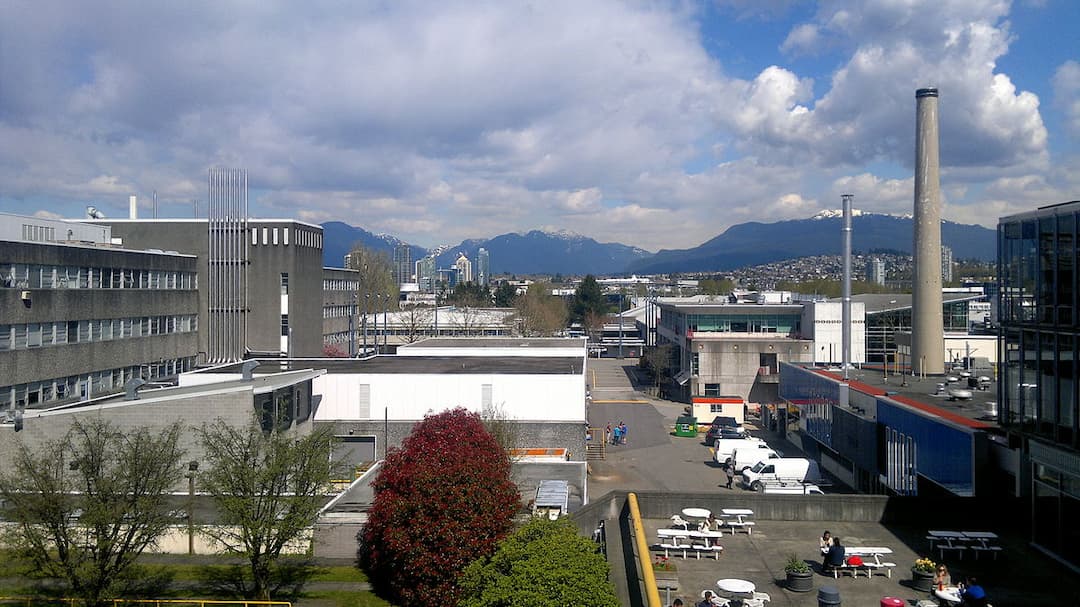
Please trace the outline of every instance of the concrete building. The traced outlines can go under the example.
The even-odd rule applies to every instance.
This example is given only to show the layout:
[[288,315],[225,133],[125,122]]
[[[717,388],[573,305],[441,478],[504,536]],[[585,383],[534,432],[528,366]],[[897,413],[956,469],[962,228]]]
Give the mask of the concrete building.
[[199,319],[197,261],[193,256],[158,250],[130,250],[116,246],[109,227],[65,221],[6,215],[0,223],[0,322],[0,411],[43,407],[120,391],[127,380],[165,381],[196,365],[202,325]]
[[345,268],[323,268],[323,332],[323,346],[335,352],[352,356],[357,354],[357,345],[360,335],[358,294],[359,284],[359,271]]
[[[93,224],[110,226],[114,237],[119,237],[127,248],[165,248],[196,256],[199,285],[198,299],[200,324],[199,341],[200,363],[233,361],[252,356],[319,356],[323,347],[323,314],[322,229],[318,225],[286,219],[251,219],[226,223],[201,219],[98,219]],[[212,272],[216,268],[244,268],[228,275]]]
[[477,251],[476,274],[476,282],[480,285],[485,287],[489,285],[491,280],[490,269],[490,252],[482,247]]
[[1010,444],[1018,447],[1022,456],[1017,484],[1022,495],[1030,496],[1032,544],[1075,569],[1080,567],[1079,537],[1075,521],[1080,509],[1080,419],[1077,364],[1080,341],[1080,315],[1077,300],[1077,227],[1080,222],[1080,200],[1001,218],[998,225],[1001,371],[998,382],[999,420],[1007,432]]
[[[777,402],[778,366],[780,362],[815,362],[827,356],[830,362],[840,361],[840,305],[829,302],[787,303],[667,303],[662,300],[657,304],[660,312],[657,328],[658,345],[672,345],[677,372],[668,390],[670,396],[689,402],[702,398],[736,396],[748,403]],[[863,322],[859,306],[853,306],[854,343],[861,343]],[[853,363],[863,362],[862,352],[855,348]]]

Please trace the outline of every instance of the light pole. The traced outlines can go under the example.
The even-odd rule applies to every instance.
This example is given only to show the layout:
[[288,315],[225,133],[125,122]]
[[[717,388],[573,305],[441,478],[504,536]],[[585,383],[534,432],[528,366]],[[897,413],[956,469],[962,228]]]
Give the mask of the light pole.
[[189,491],[187,509],[188,543],[188,551],[189,555],[194,555],[194,499],[196,474],[199,465],[197,461],[192,460],[188,464],[189,473],[185,475],[189,482]]
[[373,333],[375,354],[378,355],[379,351],[379,337],[378,322],[379,300],[379,294],[376,292],[374,299],[373,313],[374,327]]
[[349,319],[350,357],[355,357],[356,355],[355,317],[357,309],[357,294],[354,292],[352,296],[352,306],[350,310]]
[[384,303],[383,311],[384,309],[383,338],[383,347],[388,350],[388,317],[390,294],[388,293],[383,293]]
[[364,298],[364,314],[362,318],[362,323],[363,355],[367,356],[367,331],[366,326],[368,311],[370,307],[370,293],[365,293]]
[[619,325],[619,349],[618,358],[623,360],[623,325],[622,323],[623,319],[624,297],[624,291],[620,289],[620,298],[618,319]]

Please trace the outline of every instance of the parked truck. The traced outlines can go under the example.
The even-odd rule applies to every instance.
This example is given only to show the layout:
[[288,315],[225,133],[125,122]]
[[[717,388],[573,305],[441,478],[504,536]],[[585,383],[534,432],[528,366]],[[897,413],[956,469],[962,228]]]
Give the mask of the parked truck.
[[762,491],[766,483],[786,482],[816,483],[821,477],[817,462],[806,458],[773,458],[758,463],[742,472],[743,484],[755,491]]
[[766,442],[759,438],[749,437],[743,438],[722,438],[714,440],[715,461],[720,464],[725,464],[730,463],[732,454],[736,449],[743,448],[755,448],[768,449]]
[[760,448],[755,446],[738,448],[732,453],[731,460],[731,464],[736,472],[741,472],[752,467],[760,462],[772,459],[777,459],[781,458],[780,454],[769,448]]

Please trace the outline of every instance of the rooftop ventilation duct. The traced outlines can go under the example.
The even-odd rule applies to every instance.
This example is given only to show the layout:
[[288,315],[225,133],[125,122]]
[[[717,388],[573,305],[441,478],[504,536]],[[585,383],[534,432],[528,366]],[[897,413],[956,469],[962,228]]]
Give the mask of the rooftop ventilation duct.
[[134,378],[125,383],[125,401],[139,400],[138,391],[148,382],[141,378]]
[[253,378],[253,370],[261,364],[255,360],[248,360],[243,363],[241,368],[242,372],[242,376],[243,380],[247,381],[251,381]]

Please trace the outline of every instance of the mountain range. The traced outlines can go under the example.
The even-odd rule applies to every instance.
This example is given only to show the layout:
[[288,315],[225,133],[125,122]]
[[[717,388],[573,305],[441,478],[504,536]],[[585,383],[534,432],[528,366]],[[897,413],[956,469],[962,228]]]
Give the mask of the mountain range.
[[[461,252],[474,261],[481,246],[490,252],[492,274],[519,274],[610,275],[628,273],[642,274],[721,271],[809,256],[840,254],[842,217],[836,212],[824,212],[810,218],[769,223],[752,222],[736,225],[697,247],[651,253],[640,248],[619,243],[601,243],[591,238],[567,232],[534,231],[504,234],[488,239],[471,239],[454,246],[443,246],[431,250],[410,244],[412,260],[435,253],[438,267],[449,267]],[[912,218],[857,212],[853,218],[853,251],[890,250],[911,253],[914,224]],[[394,236],[377,234],[339,222],[324,223],[324,265],[336,267],[342,265],[344,256],[355,244],[391,255],[395,246],[404,242]],[[996,252],[996,232],[988,228],[945,221],[942,225],[942,243],[952,248],[954,259],[994,260]]]

